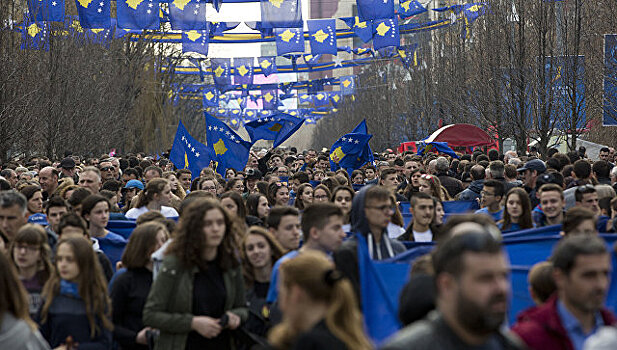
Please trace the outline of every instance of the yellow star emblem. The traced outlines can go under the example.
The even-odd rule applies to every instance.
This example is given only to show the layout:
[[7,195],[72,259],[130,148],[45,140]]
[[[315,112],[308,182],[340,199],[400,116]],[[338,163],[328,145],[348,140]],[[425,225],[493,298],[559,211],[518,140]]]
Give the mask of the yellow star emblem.
[[205,95],[205,96],[207,99],[208,100],[212,100],[212,99],[215,95],[210,91],[208,91]]
[[267,103],[268,101],[268,103],[271,102],[274,97],[269,91],[264,97]]
[[343,152],[341,146],[338,146],[330,156],[330,158],[333,162],[338,164],[342,158],[344,158],[346,154]]
[[216,77],[221,77],[221,76],[225,71],[225,69],[224,69],[220,66],[218,66],[214,71]]
[[329,36],[330,35],[324,32],[320,28],[320,30],[316,32],[313,36],[317,42],[318,41],[319,43],[323,43]]
[[288,29],[286,29],[283,33],[279,34],[279,35],[284,42],[289,42],[295,35],[295,33]]
[[27,27],[27,34],[34,38],[37,34],[41,32],[43,30],[35,23],[34,23]]
[[183,11],[185,7],[190,1],[191,0],[174,0],[173,3],[176,7],[182,11]]
[[186,34],[189,39],[190,40],[194,42],[202,36],[199,32],[195,30],[191,30],[191,31],[186,32]]
[[383,22],[381,22],[377,29],[376,29],[378,34],[383,37],[391,28],[388,26]]
[[270,65],[271,67],[271,64],[269,60],[264,60],[260,62],[260,66],[264,69],[267,69]]
[[269,0],[269,1],[274,7],[279,8],[281,7],[281,4],[285,1],[283,0]]
[[282,125],[280,123],[275,123],[271,128],[270,126],[269,130],[274,132],[278,132],[282,129]]
[[142,0],[126,0],[126,2],[127,6],[135,10],[136,10],[139,5],[144,1]]
[[226,153],[227,149],[222,139],[219,139],[213,146],[216,155],[222,155]]
[[237,67],[238,73],[242,76],[244,76],[250,71],[243,65],[238,68]]

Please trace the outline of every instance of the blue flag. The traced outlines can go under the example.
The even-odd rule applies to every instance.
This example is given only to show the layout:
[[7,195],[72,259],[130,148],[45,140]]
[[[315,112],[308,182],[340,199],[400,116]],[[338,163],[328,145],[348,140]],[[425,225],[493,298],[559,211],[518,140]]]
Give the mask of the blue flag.
[[475,3],[469,4],[464,5],[463,10],[464,20],[464,24],[461,35],[462,38],[465,39],[468,37],[470,30],[470,26],[480,15],[484,14],[487,5],[483,3]]
[[328,96],[326,92],[322,92],[315,94],[313,97],[313,102],[316,107],[321,107],[325,106],[330,105],[330,102]]
[[173,30],[207,30],[208,28],[206,17],[206,0],[174,0],[169,2],[169,14],[171,25]]
[[259,57],[258,60],[258,64],[261,69],[262,74],[267,77],[268,76],[273,73],[277,72],[276,62],[275,57]]
[[244,112],[244,119],[250,121],[257,119],[259,116],[258,111],[254,109],[245,109]]
[[21,49],[31,49],[38,50],[42,49],[48,52],[49,48],[49,42],[48,25],[44,22],[37,22],[32,20],[28,15],[29,14],[24,14],[23,28],[21,30],[22,34]]
[[[368,142],[367,143],[360,157],[358,158],[363,159],[367,160],[366,161],[365,163],[360,166],[362,166],[367,162],[373,164],[374,164],[374,156],[372,151]],[[368,129],[366,124],[366,120],[362,120],[352,131],[352,133],[367,134],[368,136]]]
[[447,142],[430,142],[426,143],[422,141],[417,143],[418,152],[416,153],[419,155],[423,155],[427,152],[432,152],[436,151],[436,152],[445,154],[451,156],[455,158],[459,158],[453,150],[449,147]]
[[160,9],[159,2],[154,0],[117,0],[117,27],[129,29],[139,29],[158,30],[160,26],[160,19],[159,15]]
[[111,24],[111,11],[110,0],[76,0],[76,5],[78,12],[81,28],[110,28]]
[[212,36],[217,35],[222,35],[226,31],[234,29],[241,23],[239,22],[210,22],[210,33]]
[[189,169],[191,172],[193,177],[198,177],[202,169],[209,166],[210,162],[210,153],[207,147],[192,137],[186,129],[180,120],[177,130],[169,158],[172,163],[179,169]]
[[230,64],[230,58],[211,58],[211,67],[213,74],[214,80],[217,87],[220,90],[225,87],[231,85]]
[[274,140],[273,148],[276,148],[286,140],[300,128],[304,121],[303,119],[297,118],[285,113],[280,113],[273,116],[264,118],[260,118],[245,124],[245,127],[253,143],[260,139],[267,140]]
[[303,28],[302,13],[302,9],[300,0],[260,0],[261,12],[261,27],[266,28]]
[[234,58],[234,84],[238,85],[243,84],[253,84],[253,63],[254,59],[252,58]]
[[394,0],[357,0],[358,10],[358,16],[362,21],[368,20],[372,20],[390,18],[394,17]]
[[277,47],[277,55],[281,56],[282,55],[293,52],[304,52],[304,37],[302,28],[276,28],[275,31],[276,49]]
[[340,92],[328,92],[328,97],[330,101],[334,107],[338,107],[338,105],[341,101],[342,100],[342,96]]
[[99,28],[97,29],[86,29],[85,34],[86,38],[92,43],[98,44],[102,44],[106,46],[110,44],[112,37],[111,33],[113,28]]
[[64,0],[28,0],[28,9],[30,16],[38,22],[43,21],[51,21],[64,22],[65,16],[65,4]]
[[355,81],[354,76],[343,76],[339,78],[340,80],[340,90],[342,95],[353,95],[355,92]]
[[313,95],[311,95],[306,93],[302,93],[298,95],[298,99],[300,104],[309,103],[309,104],[313,102]]
[[394,18],[382,19],[373,21],[373,29],[374,33],[373,42],[373,46],[375,50],[378,50],[385,47],[396,47],[400,46],[400,36],[398,22],[397,17],[392,17]]
[[350,173],[359,168],[369,160],[361,158],[364,149],[370,139],[371,139],[372,135],[356,133],[349,133],[338,139],[332,146],[330,152],[330,160],[331,170],[334,171],[340,168],[344,168]]
[[316,55],[310,54],[305,54],[304,53],[303,58],[306,64],[309,68],[311,68],[318,63],[319,59],[323,56],[320,54]]
[[335,19],[319,19],[317,20],[311,20],[307,21],[309,33],[311,52],[313,55],[322,54],[330,54],[337,55],[336,25]]
[[355,16],[356,17],[347,17],[341,18],[354,32],[364,43],[368,42],[372,39],[373,35],[372,25],[372,21],[361,21],[359,17]]
[[206,123],[206,134],[208,145],[211,150],[211,157],[216,163],[216,170],[219,174],[224,175],[227,168],[232,168],[242,172],[247,163],[251,146],[251,143],[245,141],[230,128],[230,127],[208,113],[204,112]]
[[398,9],[398,14],[401,19],[405,19],[422,13],[427,12],[427,9],[422,6],[417,0],[409,0],[403,1],[401,0]]
[[262,90],[262,94],[263,108],[265,110],[274,110],[278,109],[279,104],[278,97],[278,90],[274,89],[276,90]]
[[201,54],[207,57],[209,48],[209,30],[193,30],[189,31],[182,31],[182,52],[193,52]]
[[218,102],[218,91],[216,88],[212,87],[207,87],[209,88],[204,88],[203,95],[203,105],[204,109],[208,107],[218,107],[219,103]]
[[418,54],[417,50],[419,44],[415,43],[410,45],[406,45],[398,48],[398,52],[401,61],[404,67],[408,69],[414,68],[418,66]]

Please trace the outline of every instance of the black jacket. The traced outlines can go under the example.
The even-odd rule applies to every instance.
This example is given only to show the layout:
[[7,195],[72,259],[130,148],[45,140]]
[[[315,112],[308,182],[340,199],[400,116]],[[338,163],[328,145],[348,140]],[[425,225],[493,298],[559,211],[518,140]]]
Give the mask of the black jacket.
[[457,194],[463,191],[463,186],[461,181],[454,178],[450,176],[446,173],[437,174],[442,186],[446,189],[450,197],[454,198]]

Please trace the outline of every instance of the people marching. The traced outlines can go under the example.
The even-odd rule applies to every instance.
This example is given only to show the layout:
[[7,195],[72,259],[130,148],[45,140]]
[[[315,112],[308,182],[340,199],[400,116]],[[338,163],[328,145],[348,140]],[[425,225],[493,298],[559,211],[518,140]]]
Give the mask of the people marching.
[[[550,149],[546,158],[535,152],[524,154],[477,149],[470,153],[396,152],[373,153],[374,160],[354,167],[338,168],[338,159],[323,151],[279,147],[252,151],[245,168],[224,168],[216,164],[194,170],[186,164],[173,165],[168,154],[147,157],[144,153],[95,157],[67,156],[58,160],[39,157],[11,159],[0,167],[0,349],[335,349],[561,349],[584,350],[615,348],[617,329],[611,280],[615,253],[611,236],[617,227],[617,155],[612,148],[602,148],[598,160]],[[366,297],[366,260],[383,263],[398,261],[403,254],[411,255],[411,271],[401,282],[398,316],[404,327],[392,329],[386,339],[374,339],[365,304],[387,302]],[[512,261],[507,245],[511,238],[542,230],[556,240],[551,254],[530,263],[528,279],[511,279]],[[529,306],[514,318],[509,316],[509,301],[522,282]]]

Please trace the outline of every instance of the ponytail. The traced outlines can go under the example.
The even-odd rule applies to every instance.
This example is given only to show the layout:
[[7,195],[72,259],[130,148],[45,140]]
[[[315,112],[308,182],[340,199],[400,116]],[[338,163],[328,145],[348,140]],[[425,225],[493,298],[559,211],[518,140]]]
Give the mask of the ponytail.
[[145,189],[139,193],[138,198],[136,204],[136,209],[147,205],[152,201],[154,195],[162,192],[165,186],[169,184],[169,180],[162,178],[156,178],[149,181],[146,185]]
[[326,314],[325,321],[327,328],[350,349],[368,350],[373,348],[370,342],[363,331],[363,321],[361,312],[358,310],[356,297],[351,284],[348,279],[342,279],[334,283],[328,309]]

